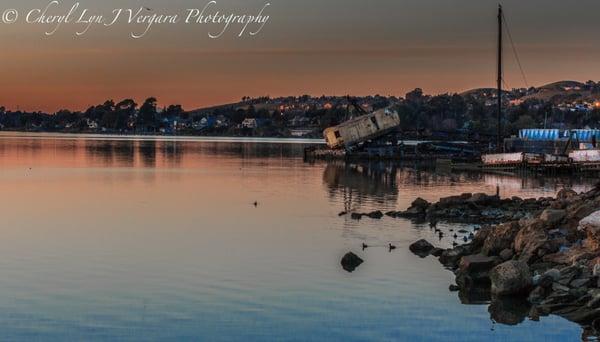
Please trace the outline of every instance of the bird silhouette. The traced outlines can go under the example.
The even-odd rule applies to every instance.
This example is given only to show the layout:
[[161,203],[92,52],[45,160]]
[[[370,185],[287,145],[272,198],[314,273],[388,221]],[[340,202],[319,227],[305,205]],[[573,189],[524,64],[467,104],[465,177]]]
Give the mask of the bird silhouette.
[[256,207],[258,206],[258,202],[256,201],[252,204]]
[[363,251],[369,247],[367,244],[363,243],[362,244],[362,249]]
[[396,249],[397,248],[394,244],[393,246],[390,242],[389,246],[389,250],[391,251]]

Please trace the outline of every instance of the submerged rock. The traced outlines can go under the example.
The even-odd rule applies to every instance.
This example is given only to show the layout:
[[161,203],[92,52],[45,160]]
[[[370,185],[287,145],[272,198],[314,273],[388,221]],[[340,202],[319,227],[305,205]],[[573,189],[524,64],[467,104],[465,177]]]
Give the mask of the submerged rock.
[[374,211],[365,215],[369,217],[370,218],[375,219],[379,219],[383,218],[384,214],[380,211]]
[[445,250],[439,258],[440,262],[447,267],[454,268],[458,266],[458,263],[462,257],[468,255],[472,254],[472,246],[468,244],[463,245],[455,247],[456,248]]
[[351,273],[352,272],[359,266],[364,262],[362,259],[355,254],[351,252],[349,252],[342,258],[341,263],[343,269]]
[[356,220],[361,220],[363,215],[364,214],[356,213],[352,213],[351,215],[351,219]]
[[409,246],[409,250],[413,253],[421,257],[425,257],[429,255],[430,253],[435,247],[427,241],[423,239],[420,240],[414,243]]
[[508,261],[497,266],[490,271],[491,287],[492,293],[498,295],[510,295],[526,293],[532,286],[532,277],[528,265],[524,262],[512,260],[513,261]]

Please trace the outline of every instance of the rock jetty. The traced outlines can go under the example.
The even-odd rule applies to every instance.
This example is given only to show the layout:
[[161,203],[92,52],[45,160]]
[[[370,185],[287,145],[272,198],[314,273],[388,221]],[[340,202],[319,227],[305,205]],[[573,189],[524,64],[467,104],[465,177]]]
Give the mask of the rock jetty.
[[506,199],[502,199],[498,196],[481,193],[472,194],[467,193],[456,196],[453,196],[440,199],[438,203],[431,203],[421,198],[417,198],[406,211],[391,211],[386,213],[387,216],[398,218],[406,218],[435,221],[440,220],[452,222],[495,223],[530,218],[544,208],[548,207],[555,200],[551,198],[533,199],[523,199],[516,197]]
[[[495,196],[464,194],[432,204],[418,198],[408,210],[389,216],[406,217],[476,219],[480,214],[484,220],[488,218],[498,219],[499,224],[489,224],[481,228],[470,243],[442,251],[438,258],[445,267],[453,271],[456,277],[456,284],[451,286],[451,290],[459,290],[459,297],[465,302],[491,302],[489,310],[496,321],[514,325],[528,317],[536,321],[541,316],[553,314],[581,324],[585,329],[585,334],[598,336],[600,327],[600,185],[588,192],[579,194],[571,190],[561,190],[555,198],[544,198],[537,200],[523,200],[515,198],[503,200]],[[411,250],[421,257],[435,249],[425,241],[418,241]]]

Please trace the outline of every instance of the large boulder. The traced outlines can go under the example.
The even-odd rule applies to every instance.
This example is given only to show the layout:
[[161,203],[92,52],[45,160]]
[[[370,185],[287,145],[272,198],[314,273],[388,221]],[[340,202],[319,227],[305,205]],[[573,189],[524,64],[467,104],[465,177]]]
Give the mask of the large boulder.
[[515,237],[519,231],[519,226],[518,222],[509,222],[497,226],[491,229],[488,234],[483,245],[482,253],[486,255],[498,255],[502,251],[506,249],[510,249]]
[[427,241],[423,239],[420,240],[414,243],[409,246],[409,250],[415,254],[421,257],[425,257],[429,255],[430,253],[435,247]]
[[552,227],[559,223],[566,217],[567,213],[565,210],[559,209],[545,209],[540,216],[540,220],[541,220],[547,224],[547,225]]
[[355,254],[351,252],[350,252],[345,255],[344,256],[341,261],[341,264],[344,270],[351,273],[352,272],[359,266],[364,262],[362,259]]
[[525,262],[512,260],[501,264],[493,268],[490,273],[491,287],[492,293],[498,295],[514,295],[526,293],[532,286],[532,276],[528,266]]

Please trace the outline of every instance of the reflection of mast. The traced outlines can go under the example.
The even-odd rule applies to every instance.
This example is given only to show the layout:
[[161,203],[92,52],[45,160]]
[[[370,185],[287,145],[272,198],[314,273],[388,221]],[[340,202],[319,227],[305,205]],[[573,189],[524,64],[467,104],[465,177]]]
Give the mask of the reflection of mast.
[[498,106],[497,121],[498,119],[497,136],[497,148],[499,152],[503,152],[502,131],[502,80],[503,58],[503,46],[502,42],[503,18],[502,6],[499,4],[498,15],[498,67],[497,84]]

